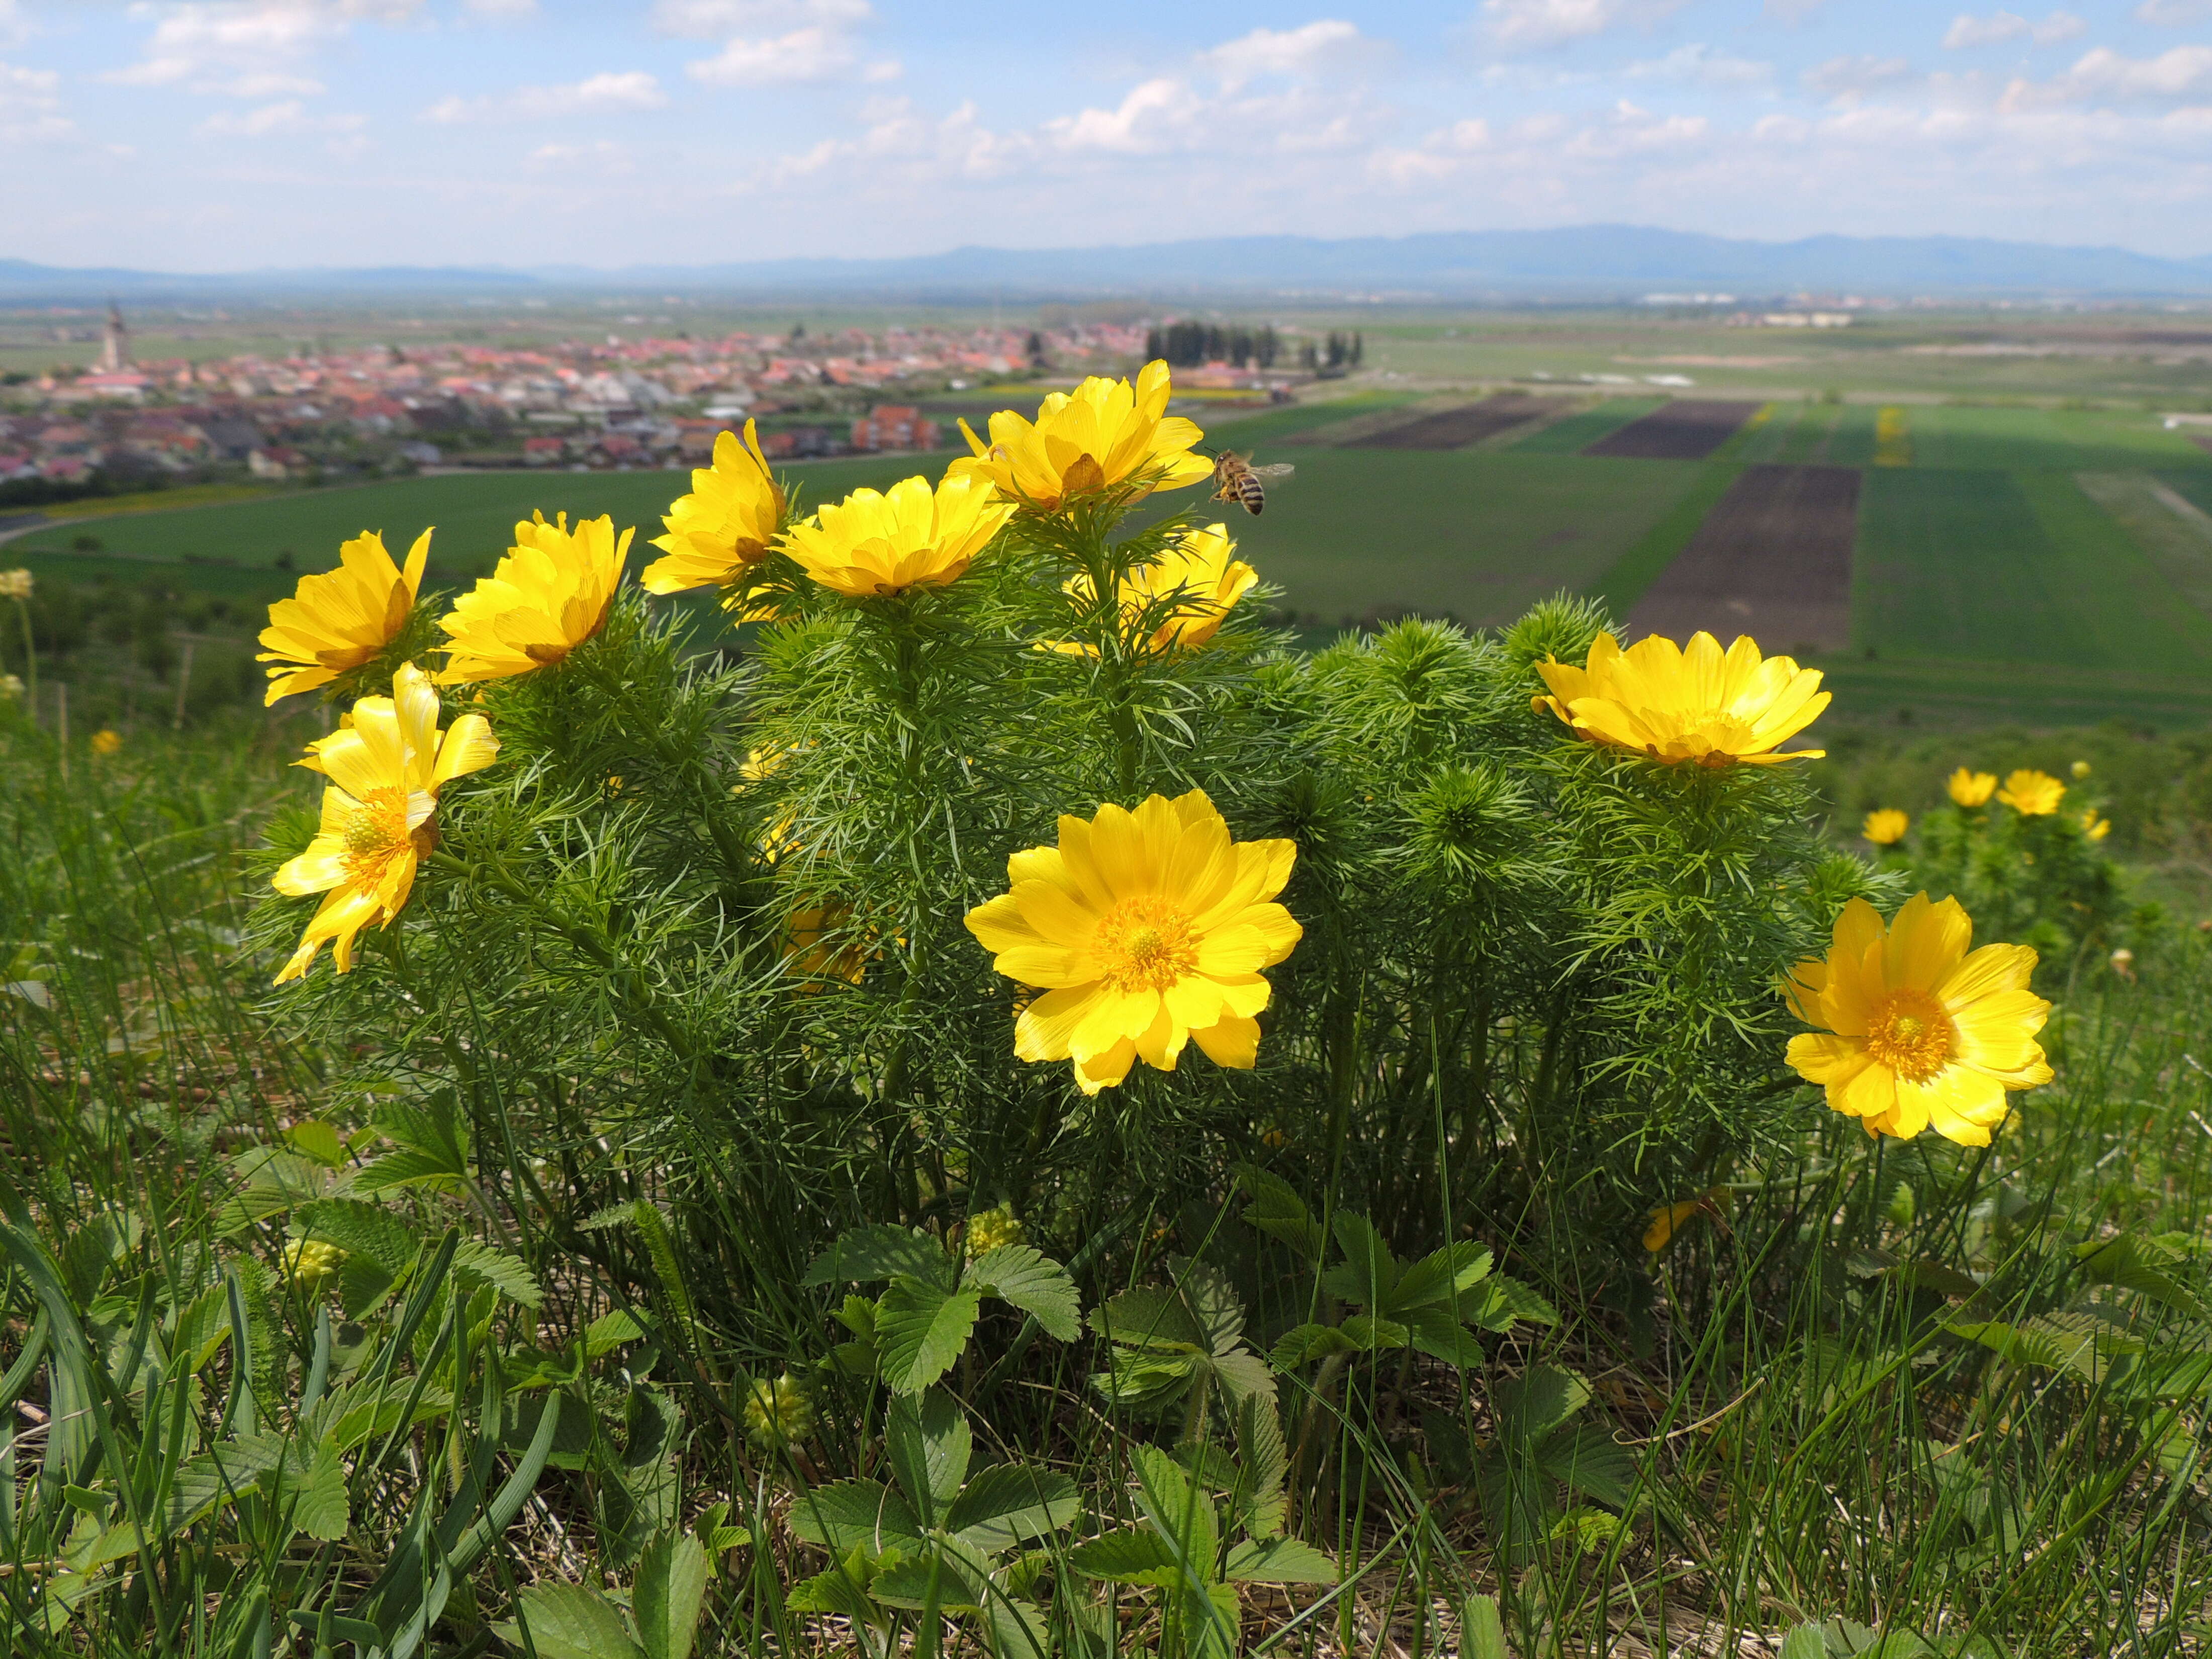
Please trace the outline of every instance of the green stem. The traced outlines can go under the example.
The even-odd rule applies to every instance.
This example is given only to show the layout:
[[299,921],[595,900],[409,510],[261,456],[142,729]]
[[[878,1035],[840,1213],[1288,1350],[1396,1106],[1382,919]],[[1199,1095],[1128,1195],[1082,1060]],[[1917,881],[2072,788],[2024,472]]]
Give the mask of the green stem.
[[27,697],[34,725],[38,720],[39,707],[38,702],[39,683],[37,675],[35,647],[27,599],[19,597],[15,601],[23,639],[25,653]]

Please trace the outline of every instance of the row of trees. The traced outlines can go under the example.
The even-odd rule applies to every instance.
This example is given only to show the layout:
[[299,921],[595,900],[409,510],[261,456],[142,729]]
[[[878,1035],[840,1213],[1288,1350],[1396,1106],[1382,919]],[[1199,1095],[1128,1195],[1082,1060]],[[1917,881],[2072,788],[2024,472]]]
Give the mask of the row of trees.
[[[1185,320],[1148,330],[1146,349],[1146,360],[1163,358],[1174,367],[1184,368],[1224,362],[1246,368],[1271,368],[1285,356],[1285,343],[1271,325],[1251,328]],[[1329,331],[1322,341],[1307,340],[1298,346],[1297,362],[1308,372],[1357,367],[1364,359],[1364,338],[1359,331]]]

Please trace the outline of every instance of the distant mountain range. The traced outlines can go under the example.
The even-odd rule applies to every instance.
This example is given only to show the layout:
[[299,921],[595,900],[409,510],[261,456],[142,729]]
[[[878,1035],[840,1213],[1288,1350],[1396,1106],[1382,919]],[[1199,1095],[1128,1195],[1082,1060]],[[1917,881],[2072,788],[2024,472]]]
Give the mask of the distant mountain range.
[[1202,296],[1291,299],[1607,301],[1658,292],[1725,292],[1749,300],[1806,291],[1972,296],[2193,297],[2212,295],[2212,257],[2171,259],[2113,247],[2075,247],[1953,237],[1817,237],[1771,243],[1628,226],[1601,225],[1557,229],[1426,234],[1397,238],[1234,237],[1080,249],[1018,250],[969,246],[931,255],[878,259],[789,259],[712,265],[559,266],[521,270],[434,267],[285,270],[190,276],[118,269],[62,269],[0,258],[0,303],[80,303],[113,296],[138,302],[290,300],[315,295],[366,299],[555,296],[563,292],[677,293],[775,299],[819,296],[948,301]]

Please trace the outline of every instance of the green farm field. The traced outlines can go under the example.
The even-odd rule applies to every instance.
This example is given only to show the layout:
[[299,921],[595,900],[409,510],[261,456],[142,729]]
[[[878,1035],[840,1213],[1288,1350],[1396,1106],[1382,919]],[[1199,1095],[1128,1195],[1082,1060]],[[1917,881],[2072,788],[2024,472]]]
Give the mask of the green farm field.
[[[1407,392],[1369,386],[1294,407],[1253,412],[1193,409],[1220,444],[1296,466],[1259,519],[1215,507],[1310,641],[1365,620],[1411,611],[1494,625],[1559,589],[1597,594],[1622,616],[1685,549],[1747,465],[1820,465],[1861,469],[1850,651],[1829,659],[1842,715],[1875,720],[2046,722],[2119,716],[2172,726],[2202,718],[2212,676],[2212,455],[2143,412],[1790,399],[1772,401],[1706,460],[1620,459],[1588,455],[1588,447],[1662,405],[1657,397],[1569,395],[1564,414],[1467,451],[1398,449],[1350,442],[1398,409],[1436,406]],[[163,586],[251,606],[285,594],[300,573],[326,568],[346,537],[379,528],[398,551],[424,524],[436,525],[432,574],[448,584],[487,570],[533,507],[638,526],[641,556],[668,502],[688,485],[683,472],[549,472],[451,474],[183,507],[62,518],[12,540],[3,556],[44,578]],[[803,464],[790,470],[806,503],[944,467],[947,453]],[[1905,436],[1875,465],[1877,424],[1887,407]]]

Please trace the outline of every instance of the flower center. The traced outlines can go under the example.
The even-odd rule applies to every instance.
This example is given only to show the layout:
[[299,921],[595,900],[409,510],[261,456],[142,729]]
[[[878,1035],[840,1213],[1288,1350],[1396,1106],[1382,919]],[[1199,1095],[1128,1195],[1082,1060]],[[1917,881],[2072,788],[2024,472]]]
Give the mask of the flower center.
[[1166,990],[1195,968],[1199,949],[1187,915],[1179,908],[1155,896],[1127,900],[1108,913],[1099,925],[1092,945],[1104,965],[1103,979],[1119,991],[1128,992],[1141,989]]
[[404,789],[388,787],[371,791],[346,822],[343,832],[345,866],[350,884],[369,888],[380,883],[392,860],[411,848],[420,853],[429,850],[426,842],[434,844],[434,834],[427,824],[411,836],[407,825],[408,794]]
[[1900,1078],[1914,1083],[1925,1082],[1941,1072],[1950,1060],[1954,1049],[1954,1030],[1949,1017],[1937,1001],[1925,992],[1908,988],[1890,992],[1877,1006],[1869,1026],[1868,1046],[1873,1057]]

